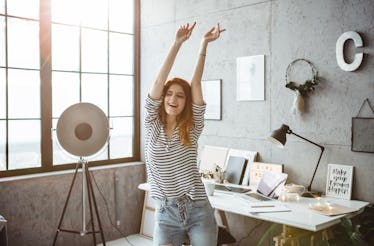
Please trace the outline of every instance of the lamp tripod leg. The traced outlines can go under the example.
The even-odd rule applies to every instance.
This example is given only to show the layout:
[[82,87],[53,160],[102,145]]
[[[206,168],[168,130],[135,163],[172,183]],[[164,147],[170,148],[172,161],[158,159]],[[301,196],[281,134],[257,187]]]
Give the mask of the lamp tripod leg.
[[[99,229],[100,234],[103,246],[106,246],[103,231],[95,197],[92,185],[92,181],[91,176],[85,161],[84,160],[78,163],[77,163],[73,179],[71,184],[69,190],[64,206],[62,214],[60,218],[57,230],[54,237],[53,246],[55,246],[58,236],[59,232],[61,231],[79,234],[83,236],[87,233],[93,233],[93,242],[96,246],[95,224],[94,220],[93,207],[94,206],[96,218],[98,223]],[[78,170],[79,165],[81,165],[82,169],[83,186],[87,185],[87,193],[89,204],[91,222],[92,232],[87,232],[85,222],[85,215],[83,215],[83,229],[81,232],[73,230],[62,229],[61,227],[66,211],[75,182]],[[86,198],[84,188],[83,190],[83,209],[82,213],[86,214],[85,213],[85,200]]]
[[[104,236],[100,218],[95,196],[92,185],[92,181],[90,173],[87,166],[86,165],[85,170],[87,181],[87,185],[89,202],[90,210],[91,221],[92,229],[94,240],[95,245],[96,245],[96,241],[94,223],[93,218],[92,207],[92,203],[93,200],[94,210],[95,208],[95,213],[99,228],[99,230],[103,246],[106,246]],[[91,201],[91,199],[92,197],[92,201]]]
[[93,238],[94,245],[96,245],[96,237],[95,232],[96,234],[94,223],[94,219],[92,211],[91,192],[90,181],[88,177],[88,169],[85,165],[84,171],[86,178],[87,189],[88,193],[87,192],[88,197],[89,207],[91,221],[91,225]]
[[61,229],[62,222],[64,217],[69,200],[71,195],[72,189],[75,183],[76,175],[77,177],[78,167],[79,166],[77,163],[75,170],[75,171],[72,182],[70,186],[69,190],[64,206],[63,211],[60,218],[57,230],[56,231],[54,238],[53,245],[54,246],[57,240],[58,235]]

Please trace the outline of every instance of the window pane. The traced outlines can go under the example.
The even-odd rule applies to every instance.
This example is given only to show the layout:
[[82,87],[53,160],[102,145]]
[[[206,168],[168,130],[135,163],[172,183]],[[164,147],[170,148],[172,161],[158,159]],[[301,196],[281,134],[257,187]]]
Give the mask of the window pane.
[[93,30],[82,28],[82,72],[108,72],[107,66],[108,62],[107,49],[107,32],[101,31]]
[[0,170],[6,170],[6,158],[5,153],[6,135],[5,120],[0,120]]
[[85,102],[89,102],[94,104],[102,109],[107,116],[108,114],[108,109],[107,111],[108,103],[108,88],[107,75],[105,74],[82,74],[82,101]]
[[[53,152],[53,164],[56,165],[76,162],[77,159],[64,150],[59,144],[56,131],[54,131],[52,132]],[[55,129],[57,128],[57,124],[58,120],[56,119],[55,118],[52,122],[52,128]]]
[[70,24],[79,25],[80,23],[81,5],[81,1],[79,0],[51,0],[51,10],[52,14],[51,18],[53,22],[57,22],[66,24]]
[[117,116],[133,116],[134,103],[133,98],[134,93],[133,84],[133,77],[131,76],[111,75],[110,78],[110,95],[109,93],[110,99],[110,117]]
[[109,12],[110,10],[109,19],[109,29],[112,31],[124,32],[129,33],[134,33],[134,0],[110,0],[109,3]]
[[83,7],[81,13],[81,22],[82,26],[92,27],[102,29],[107,29],[108,23],[108,5],[107,0],[81,0],[83,1],[82,6]]
[[[1,69],[0,67],[0,119],[5,119],[6,115],[6,82],[5,69]],[[3,136],[1,135],[0,135],[1,138]]]
[[39,44],[39,26],[38,22],[34,21],[21,20],[13,18],[8,18],[8,64],[10,67],[33,68],[37,69],[40,67]]
[[74,27],[56,24],[52,24],[52,69],[56,70],[79,71],[79,27]]
[[80,86],[79,79],[79,73],[56,72],[52,72],[52,114],[54,118],[58,118],[62,114],[65,109],[74,104],[79,103],[79,94],[80,96],[79,90]]
[[5,14],[5,0],[0,0],[0,14]]
[[35,19],[39,19],[39,1],[41,0],[8,0],[7,3],[7,11],[8,15],[30,18]]
[[8,105],[9,109],[8,114],[9,118],[40,118],[40,80],[39,71],[24,70],[16,69],[8,69]]
[[133,53],[134,55],[133,49],[134,45],[133,44],[133,36],[131,35],[115,33],[110,33],[110,73],[133,74]]
[[41,153],[40,149],[41,143],[41,129],[41,124],[40,120],[9,120],[9,170],[35,167],[41,167]]
[[126,118],[110,118],[111,126],[114,129],[111,131],[110,142],[110,159],[130,157],[133,155],[133,118],[131,117]]
[[5,50],[6,52],[5,45],[5,37],[6,39],[5,32],[5,18],[1,16],[0,17],[0,66],[5,66]]

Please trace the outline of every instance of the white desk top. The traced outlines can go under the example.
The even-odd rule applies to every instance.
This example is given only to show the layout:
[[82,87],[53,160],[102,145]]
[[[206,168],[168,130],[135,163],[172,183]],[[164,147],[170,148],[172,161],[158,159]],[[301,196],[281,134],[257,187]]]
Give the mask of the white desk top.
[[[257,205],[269,203],[269,201],[264,201],[264,202],[253,200],[253,202],[240,198],[241,194],[231,192],[219,191],[215,190],[214,195],[208,197],[212,207],[227,212],[234,213],[257,219],[278,223],[311,231],[318,231],[329,227],[340,222],[341,217],[352,217],[362,212],[369,203],[355,200],[346,200],[327,197],[320,198],[320,202],[329,202],[357,209],[357,211],[352,213],[340,215],[332,216],[323,215],[309,209],[309,204],[315,204],[318,199],[301,197],[299,201],[286,202],[276,201],[271,201],[272,204],[284,206],[290,209],[290,211],[274,212],[250,212],[251,208],[251,205]],[[139,185],[139,189],[147,191],[149,190],[149,185],[145,183]]]

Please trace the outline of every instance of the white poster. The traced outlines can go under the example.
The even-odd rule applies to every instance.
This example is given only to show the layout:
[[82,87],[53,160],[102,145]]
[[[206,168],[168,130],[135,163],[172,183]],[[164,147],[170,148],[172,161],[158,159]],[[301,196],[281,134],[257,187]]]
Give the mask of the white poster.
[[255,55],[257,56],[237,57],[237,101],[248,101],[265,100],[264,95],[265,94],[264,89],[264,73],[265,55]]
[[353,171],[353,166],[342,165],[336,164],[328,164],[327,178],[326,187],[326,196],[327,196],[346,199],[350,200],[351,198],[352,187]]

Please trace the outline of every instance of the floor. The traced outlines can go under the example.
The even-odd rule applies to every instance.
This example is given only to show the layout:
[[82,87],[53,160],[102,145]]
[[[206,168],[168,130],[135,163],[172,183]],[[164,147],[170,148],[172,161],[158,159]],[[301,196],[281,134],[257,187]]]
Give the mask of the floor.
[[[106,241],[106,246],[152,246],[152,240],[141,235],[137,234],[133,235],[129,235],[126,241],[126,238],[122,238],[115,240],[107,242]],[[98,244],[97,246],[102,246],[102,244]]]

